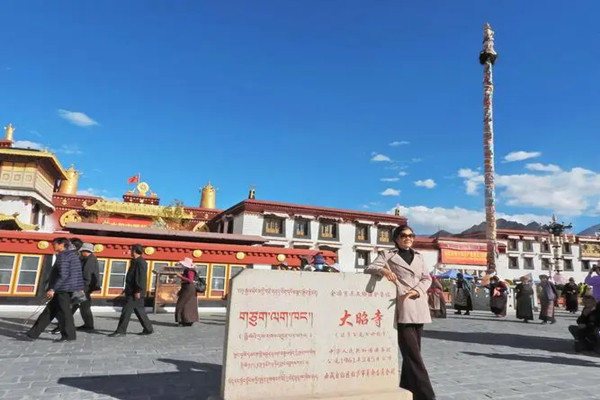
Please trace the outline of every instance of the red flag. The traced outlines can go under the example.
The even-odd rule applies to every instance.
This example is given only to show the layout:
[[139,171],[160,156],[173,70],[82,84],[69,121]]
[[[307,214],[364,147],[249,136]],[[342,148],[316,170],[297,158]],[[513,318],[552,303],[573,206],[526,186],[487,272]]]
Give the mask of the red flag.
[[127,180],[128,185],[129,184],[139,182],[139,175],[135,175],[131,177]]

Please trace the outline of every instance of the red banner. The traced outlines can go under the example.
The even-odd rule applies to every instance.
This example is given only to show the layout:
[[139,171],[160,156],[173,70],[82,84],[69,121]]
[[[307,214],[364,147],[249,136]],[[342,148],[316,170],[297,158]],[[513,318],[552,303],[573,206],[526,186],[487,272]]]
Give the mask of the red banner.
[[441,262],[447,264],[472,265],[486,265],[487,261],[487,252],[485,251],[463,250],[447,249],[441,248]]

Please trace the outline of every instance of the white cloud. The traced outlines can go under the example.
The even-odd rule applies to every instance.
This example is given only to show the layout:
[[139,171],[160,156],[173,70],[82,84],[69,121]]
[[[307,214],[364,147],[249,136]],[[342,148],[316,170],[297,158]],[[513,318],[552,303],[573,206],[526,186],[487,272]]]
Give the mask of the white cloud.
[[69,145],[62,145],[60,149],[56,152],[63,153],[69,155],[79,155],[83,154],[83,153],[76,144],[73,144]]
[[414,182],[416,186],[420,187],[424,187],[430,189],[434,188],[436,185],[435,181],[432,179],[427,179],[425,180],[418,180]]
[[88,196],[101,197],[101,193],[106,193],[106,190],[96,189],[92,188],[89,188],[85,189],[81,189],[77,191],[77,194],[80,195]]
[[477,171],[465,168],[458,171],[458,176],[464,179],[464,183],[466,188],[466,193],[469,195],[478,195],[478,186],[484,183],[484,176]]
[[109,192],[108,190],[102,189],[90,188],[86,188],[88,189],[81,189],[77,191],[77,195],[82,195],[96,197],[100,197],[104,199],[104,200],[113,201],[122,201],[122,198],[110,197]]
[[407,145],[411,143],[408,141],[394,141],[390,143],[389,142],[389,146],[395,147],[403,145]]
[[423,161],[423,159],[421,158],[412,158],[411,161],[413,163],[418,163]]
[[[497,193],[504,201],[506,205],[513,206],[541,208],[567,216],[575,216],[585,214],[595,214],[595,206],[600,199],[600,173],[577,167],[567,171],[560,170],[551,174],[537,175],[528,173],[511,175],[496,175],[495,179]],[[477,194],[477,188],[484,183],[484,176],[471,170],[460,170],[459,174],[464,180],[467,194]]]
[[399,178],[381,178],[380,181],[385,182],[395,182],[399,181]]
[[374,153],[372,153],[372,156],[371,161],[376,162],[392,162],[392,161],[388,156],[380,154]]
[[397,174],[400,176],[407,176],[408,174],[409,173],[405,171],[401,171]]
[[560,172],[561,168],[555,165],[551,164],[543,165],[545,164],[537,163],[529,163],[531,164],[526,164],[526,168],[533,171],[548,172]]
[[[409,207],[398,205],[392,209],[388,213],[393,214],[395,209],[399,208],[401,215],[407,217],[410,225],[419,233],[430,234],[442,229],[454,233],[459,233],[475,225],[479,224],[485,220],[485,211],[471,210],[459,207],[448,208],[440,207],[413,206]],[[550,218],[546,215],[526,214],[510,214],[499,213],[497,217],[525,224],[533,222],[545,222]]]
[[511,162],[520,161],[541,156],[541,152],[532,152],[520,151],[516,151],[508,154],[504,157],[504,162]]
[[392,188],[388,188],[379,194],[386,196],[399,196],[400,194],[400,190],[397,190]]
[[62,118],[75,125],[83,127],[98,125],[98,123],[84,113],[82,112],[72,111],[61,109],[58,110],[58,115]]
[[13,147],[18,148],[30,149],[41,150],[45,148],[43,144],[26,140],[18,140],[13,143]]

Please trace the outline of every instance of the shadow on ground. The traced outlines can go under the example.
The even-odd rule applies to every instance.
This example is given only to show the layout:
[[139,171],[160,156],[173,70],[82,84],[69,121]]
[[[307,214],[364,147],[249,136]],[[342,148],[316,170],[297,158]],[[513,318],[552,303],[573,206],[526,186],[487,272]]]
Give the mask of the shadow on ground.
[[568,339],[554,338],[539,336],[533,336],[505,333],[492,334],[488,332],[463,332],[445,331],[425,330],[423,336],[427,338],[467,343],[473,343],[487,345],[506,346],[510,347],[528,349],[572,353],[573,351],[573,340]]
[[[571,358],[559,356],[538,356],[518,354],[509,354],[487,353],[465,352],[461,352],[464,354],[474,356],[481,356],[491,358],[497,360],[501,359],[504,360],[511,360],[541,363],[546,363],[560,365],[578,366],[585,367],[600,367],[599,363],[577,358]],[[588,356],[588,353],[584,354]]]
[[124,400],[140,399],[146,396],[155,399],[205,399],[210,396],[217,396],[220,391],[221,366],[216,364],[202,363],[170,359],[159,359],[159,361],[176,365],[178,372],[166,372],[142,374],[95,376],[89,377],[68,377],[59,379],[57,383],[83,390]]
[[[225,326],[225,319],[203,318],[201,315],[198,323],[208,325],[220,325]],[[149,317],[153,325],[159,326],[172,327],[178,327],[177,323],[175,321],[171,322],[157,321],[152,319],[150,313]],[[112,320],[118,321],[120,317],[118,316],[104,316],[95,316],[95,318],[107,319]],[[133,317],[132,320],[136,320]]]

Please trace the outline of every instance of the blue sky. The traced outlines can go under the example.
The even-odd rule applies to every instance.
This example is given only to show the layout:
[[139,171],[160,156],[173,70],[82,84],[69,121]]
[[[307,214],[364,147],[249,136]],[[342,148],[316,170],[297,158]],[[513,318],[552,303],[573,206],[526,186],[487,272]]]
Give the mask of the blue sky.
[[546,222],[552,213],[575,224],[575,232],[598,222],[600,191],[596,138],[600,127],[600,82],[595,73],[600,67],[599,32],[596,19],[600,3],[584,0],[566,6],[558,1],[451,2],[443,1],[422,2],[312,1],[247,2],[149,1],[59,2],[3,2],[0,32],[3,44],[0,61],[0,124],[14,123],[16,139],[54,150],[66,167],[72,163],[83,172],[79,190],[117,199],[129,188],[125,179],[139,172],[165,204],[177,198],[193,206],[199,202],[198,189],[209,180],[218,188],[217,205],[223,209],[245,198],[251,185],[256,185],[258,199],[383,212],[398,206],[421,233],[444,228],[457,232],[483,220],[482,175],[482,69],[478,62],[483,24],[488,20],[496,32],[495,113],[498,212],[523,222],[537,219]]

